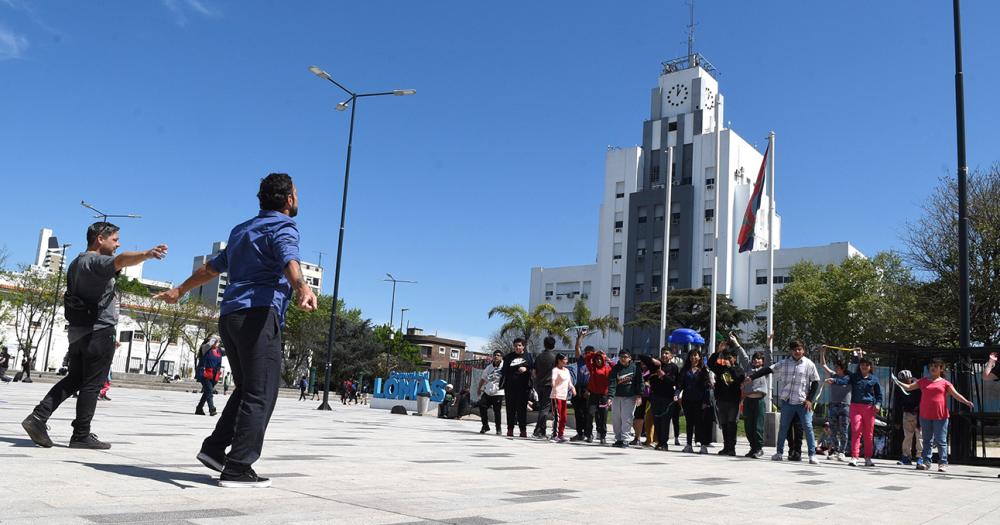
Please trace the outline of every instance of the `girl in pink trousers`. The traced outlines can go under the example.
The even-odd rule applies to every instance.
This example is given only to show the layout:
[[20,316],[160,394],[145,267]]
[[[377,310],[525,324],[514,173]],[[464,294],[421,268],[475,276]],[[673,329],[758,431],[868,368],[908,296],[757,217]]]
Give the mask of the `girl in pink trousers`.
[[552,388],[551,395],[553,411],[555,415],[557,430],[553,432],[552,442],[565,443],[567,440],[564,436],[567,416],[567,400],[576,395],[576,393],[570,372],[566,367],[567,359],[564,354],[560,353],[556,356],[555,366],[552,371]]

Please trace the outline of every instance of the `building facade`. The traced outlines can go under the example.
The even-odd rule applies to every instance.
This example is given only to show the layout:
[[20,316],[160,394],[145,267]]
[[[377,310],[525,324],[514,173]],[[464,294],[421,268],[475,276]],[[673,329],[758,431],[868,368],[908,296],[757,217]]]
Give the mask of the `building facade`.
[[[714,257],[718,256],[717,293],[728,295],[738,308],[755,309],[767,300],[768,222],[771,198],[763,198],[756,225],[753,252],[738,254],[737,240],[743,213],[751,195],[764,156],[755,145],[724,125],[724,101],[714,68],[703,56],[693,54],[666,62],[651,94],[650,117],[643,123],[641,146],[607,149],[598,234],[597,260],[591,265],[550,268],[531,268],[529,308],[548,301],[561,313],[572,312],[574,296],[564,295],[590,282],[586,300],[594,316],[613,315],[624,325],[633,318],[640,303],[661,301],[664,288],[673,289],[712,287]],[[847,242],[817,247],[781,249],[781,217],[774,212],[775,283],[780,287],[786,280],[790,267],[801,260],[833,265],[860,253]],[[644,330],[625,330],[620,334],[597,334],[586,341],[613,354],[622,348],[653,353],[659,344],[660,327]],[[668,183],[670,192],[669,218],[667,203]],[[672,171],[668,165],[672,148]]]
[[[204,304],[217,306],[221,303],[225,290],[229,283],[229,277],[227,272],[223,272],[208,282],[194,289],[190,293],[192,297],[197,297]],[[320,295],[322,287],[323,270],[318,264],[302,261],[300,267],[302,274],[308,285],[316,295]],[[211,260],[227,247],[227,241],[218,241],[212,244],[212,251],[208,254],[194,257],[192,271],[196,270]]]
[[428,369],[448,368],[451,363],[467,359],[466,352],[466,343],[462,341],[443,338],[433,335],[424,334],[420,328],[408,328],[404,336],[405,340],[419,347],[420,355],[423,360],[423,366]]

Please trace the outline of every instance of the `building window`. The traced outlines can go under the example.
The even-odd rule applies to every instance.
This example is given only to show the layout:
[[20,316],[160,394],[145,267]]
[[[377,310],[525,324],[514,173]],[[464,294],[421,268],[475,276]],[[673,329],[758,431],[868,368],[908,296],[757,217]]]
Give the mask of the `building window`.
[[786,284],[792,282],[792,277],[790,276],[783,276],[775,275],[774,278],[774,283],[777,284]]
[[615,187],[616,194],[616,198],[623,198],[624,196],[625,189],[624,184],[624,182],[616,182],[616,189]]
[[755,281],[757,285],[766,285],[768,281],[767,270],[756,270],[756,279]]
[[653,254],[662,254],[663,250],[663,237],[656,237],[653,241]]
[[638,217],[637,222],[641,224],[647,222],[647,208],[644,206],[640,206],[637,210]]
[[616,297],[620,295],[620,287],[612,287],[612,296],[616,296]]
[[452,349],[450,355],[451,359],[458,360],[460,355],[459,350],[455,349]]
[[636,252],[637,256],[641,257],[646,254],[646,239],[638,239],[636,245],[637,243],[637,248]]
[[713,234],[705,234],[703,242],[704,252],[710,252],[714,250],[715,242],[715,238]]
[[655,164],[651,166],[650,178],[651,182],[659,182],[660,178],[659,166]]
[[707,222],[711,222],[714,218],[714,209],[706,209],[704,214],[706,223]]
[[663,204],[658,204],[654,206],[654,222],[663,222],[664,220],[665,208]]
[[622,243],[618,242],[615,242],[613,246],[613,259],[617,260],[621,258],[622,252]]
[[660,286],[662,282],[662,275],[660,274],[654,273],[651,277],[651,286],[655,288]]
[[423,357],[430,358],[432,353],[432,347],[430,346],[420,346],[421,354]]
[[672,212],[671,217],[671,225],[678,225],[680,220],[680,212]]
[[707,187],[705,188],[710,189],[714,188],[715,180],[714,178],[707,178],[705,182]]
[[678,129],[678,124],[677,120],[672,122],[668,122],[668,132],[677,131]]
[[439,355],[446,355],[446,349],[443,347],[439,347]]
[[614,307],[610,307],[610,315],[615,318],[619,318],[620,314],[620,310],[618,306]]
[[623,227],[623,221],[619,220],[617,221],[615,221],[614,226],[616,230],[620,231]]
[[677,248],[671,248],[669,252],[670,259],[671,258],[675,258],[677,257],[679,253],[679,249]]
[[705,274],[707,275],[703,275],[703,280],[702,285],[707,287],[712,285],[712,275],[710,274]]

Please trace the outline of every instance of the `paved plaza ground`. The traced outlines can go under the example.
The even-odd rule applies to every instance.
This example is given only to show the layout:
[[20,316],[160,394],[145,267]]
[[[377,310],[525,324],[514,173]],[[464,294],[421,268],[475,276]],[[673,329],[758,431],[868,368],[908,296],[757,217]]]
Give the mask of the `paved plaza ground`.
[[193,458],[215,418],[194,415],[195,394],[112,388],[112,401],[99,403],[93,431],[114,444],[110,451],[66,449],[75,402],[69,399],[50,421],[55,448],[35,448],[19,425],[50,384],[0,384],[0,523],[380,523],[547,523],[741,523],[1000,523],[1000,481],[994,468],[953,466],[947,475],[920,472],[883,461],[875,468],[852,468],[843,463],[825,461],[820,465],[697,455],[511,439],[478,434],[479,422],[396,415],[363,407],[344,407],[337,402],[332,413],[313,410],[318,403],[279,398],[261,461],[254,467],[274,482],[270,489],[221,489],[214,476]]

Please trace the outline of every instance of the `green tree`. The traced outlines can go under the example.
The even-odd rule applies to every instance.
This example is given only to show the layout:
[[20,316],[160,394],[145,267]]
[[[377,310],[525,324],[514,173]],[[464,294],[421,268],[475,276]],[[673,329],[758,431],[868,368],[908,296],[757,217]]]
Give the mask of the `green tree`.
[[533,347],[531,343],[533,337],[544,332],[550,335],[564,337],[565,331],[571,326],[565,317],[557,317],[557,309],[549,303],[541,303],[530,312],[520,305],[501,305],[493,307],[488,314],[489,319],[497,316],[506,320],[499,330],[501,337],[511,333],[515,333],[527,342],[529,352]]
[[376,338],[382,346],[382,350],[379,356],[373,362],[373,372],[376,377],[387,377],[391,371],[414,371],[423,363],[418,346],[406,340],[402,332],[386,325],[381,325],[373,329]]
[[219,308],[215,305],[206,305],[195,297],[189,296],[183,302],[190,311],[190,317],[187,324],[180,333],[180,337],[187,348],[188,353],[187,358],[181,365],[181,376],[188,377],[193,367],[187,363],[197,363],[198,353],[202,345],[210,338],[218,334]]
[[[619,321],[616,317],[609,315],[598,317],[594,317],[591,311],[583,299],[577,299],[571,317],[562,319],[561,324],[570,327],[574,326],[579,327],[584,326],[588,327],[588,335],[599,332],[606,335],[612,332],[621,332],[621,325]],[[565,331],[560,336],[561,340],[566,344],[571,344],[573,341]],[[578,332],[583,329],[577,329],[577,334]]]
[[139,297],[145,297],[151,295],[148,288],[136,279],[130,278],[120,273],[116,278],[116,289],[118,293],[131,295]]
[[160,362],[171,344],[177,344],[181,342],[184,331],[191,319],[197,317],[199,304],[194,301],[187,301],[176,304],[167,304],[148,295],[128,295],[122,298],[123,307],[128,309],[130,315],[139,326],[143,334],[144,351],[145,355],[144,374],[156,374]]
[[[958,346],[959,281],[957,183],[953,177],[942,178],[938,186],[924,204],[918,219],[908,224],[903,239],[907,247],[907,258],[928,288],[922,291],[923,299],[932,299],[922,303],[924,308],[936,318],[940,318],[945,342],[951,346]],[[995,163],[989,169],[973,171],[968,178],[969,260],[971,311],[971,341],[990,346],[1000,342],[1000,235],[1000,207],[996,206],[1000,198],[1000,163]]]
[[[62,304],[62,300],[66,282],[55,273],[21,264],[16,272],[5,272],[4,276],[10,285],[3,305],[6,315],[13,325],[15,338],[19,351],[32,360],[37,359],[37,354],[44,337],[48,332],[53,320],[53,300],[57,306]],[[42,364],[44,369],[48,364]]]

